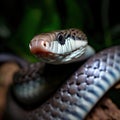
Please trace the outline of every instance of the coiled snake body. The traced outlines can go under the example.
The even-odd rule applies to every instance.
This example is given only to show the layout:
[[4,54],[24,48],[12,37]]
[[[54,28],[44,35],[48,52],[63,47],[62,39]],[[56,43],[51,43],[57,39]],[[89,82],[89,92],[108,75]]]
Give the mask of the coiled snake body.
[[[114,85],[120,80],[120,46],[116,46],[104,50],[96,54],[92,57],[86,62],[77,70],[73,74],[69,79],[65,76],[67,75],[56,76],[55,73],[49,77],[49,72],[53,70],[56,66],[60,67],[60,65],[52,65],[55,66],[47,71],[41,69],[45,68],[45,63],[38,63],[29,65],[17,73],[14,78],[14,84],[12,87],[12,91],[13,95],[10,99],[12,101],[8,108],[9,114],[15,119],[16,113],[19,117],[16,119],[35,120],[83,120],[86,116],[105,93]],[[94,54],[94,50],[87,44],[87,39],[84,33],[77,29],[68,29],[70,30],[65,30],[48,33],[38,35],[38,36],[34,37],[30,44],[30,49],[33,54],[37,55],[41,60],[51,64],[64,64],[61,66],[65,69],[60,72],[66,74],[70,69],[66,71],[65,67],[68,63],[72,64],[72,68],[77,63],[78,60],[83,60],[90,56]],[[50,89],[53,87],[49,87],[48,83],[52,85],[51,80],[48,79],[57,79],[52,90]],[[46,101],[52,92],[56,90],[59,85],[60,87],[56,93],[52,95],[50,99]],[[57,80],[62,79],[67,79],[62,86],[60,81],[60,83],[56,82]],[[45,75],[48,71],[48,75],[47,80],[45,80]],[[14,106],[14,112],[9,110]],[[43,86],[46,82],[48,85]],[[47,91],[44,94],[43,91]],[[44,72],[39,71],[41,70]],[[71,72],[68,73],[71,74]],[[48,88],[48,90],[45,89]]]

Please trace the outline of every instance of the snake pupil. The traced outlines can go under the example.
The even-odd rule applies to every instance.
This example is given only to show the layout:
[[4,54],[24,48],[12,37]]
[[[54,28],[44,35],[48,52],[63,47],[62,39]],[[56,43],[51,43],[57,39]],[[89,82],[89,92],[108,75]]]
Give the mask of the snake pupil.
[[66,44],[65,43],[65,38],[61,35],[59,35],[58,40],[58,42],[62,45]]

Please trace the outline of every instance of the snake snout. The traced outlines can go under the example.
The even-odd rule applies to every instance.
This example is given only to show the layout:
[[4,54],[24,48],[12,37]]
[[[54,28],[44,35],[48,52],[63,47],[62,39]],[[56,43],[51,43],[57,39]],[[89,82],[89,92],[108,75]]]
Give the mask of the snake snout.
[[36,54],[45,53],[43,52],[48,52],[49,43],[46,41],[39,39],[35,39],[35,38],[30,42],[29,46],[31,53]]

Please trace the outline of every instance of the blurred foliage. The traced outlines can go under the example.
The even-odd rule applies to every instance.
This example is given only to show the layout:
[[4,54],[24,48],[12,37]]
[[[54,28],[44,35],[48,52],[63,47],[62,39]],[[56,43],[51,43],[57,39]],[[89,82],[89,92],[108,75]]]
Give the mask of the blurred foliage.
[[11,52],[25,58],[26,59],[30,61],[34,61],[35,57],[32,56],[29,51],[29,42],[34,36],[35,35],[44,32],[48,32],[54,30],[71,28],[72,27],[82,29],[87,35],[89,40],[89,44],[93,46],[96,50],[97,51],[107,47],[115,45],[120,44],[120,16],[114,13],[118,13],[119,9],[119,4],[116,0],[116,2],[108,0],[74,0],[46,0],[22,1],[24,0],[19,1],[11,0],[12,1],[3,0],[0,3],[1,7],[0,8],[0,39],[1,43],[0,48],[0,52]]

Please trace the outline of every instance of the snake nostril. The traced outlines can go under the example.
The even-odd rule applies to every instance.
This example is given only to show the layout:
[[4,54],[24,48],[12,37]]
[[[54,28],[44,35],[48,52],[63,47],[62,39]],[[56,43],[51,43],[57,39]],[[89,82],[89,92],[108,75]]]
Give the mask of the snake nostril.
[[46,47],[46,43],[42,44]]
[[41,44],[44,48],[48,48],[49,47],[49,43],[45,41],[42,41]]

